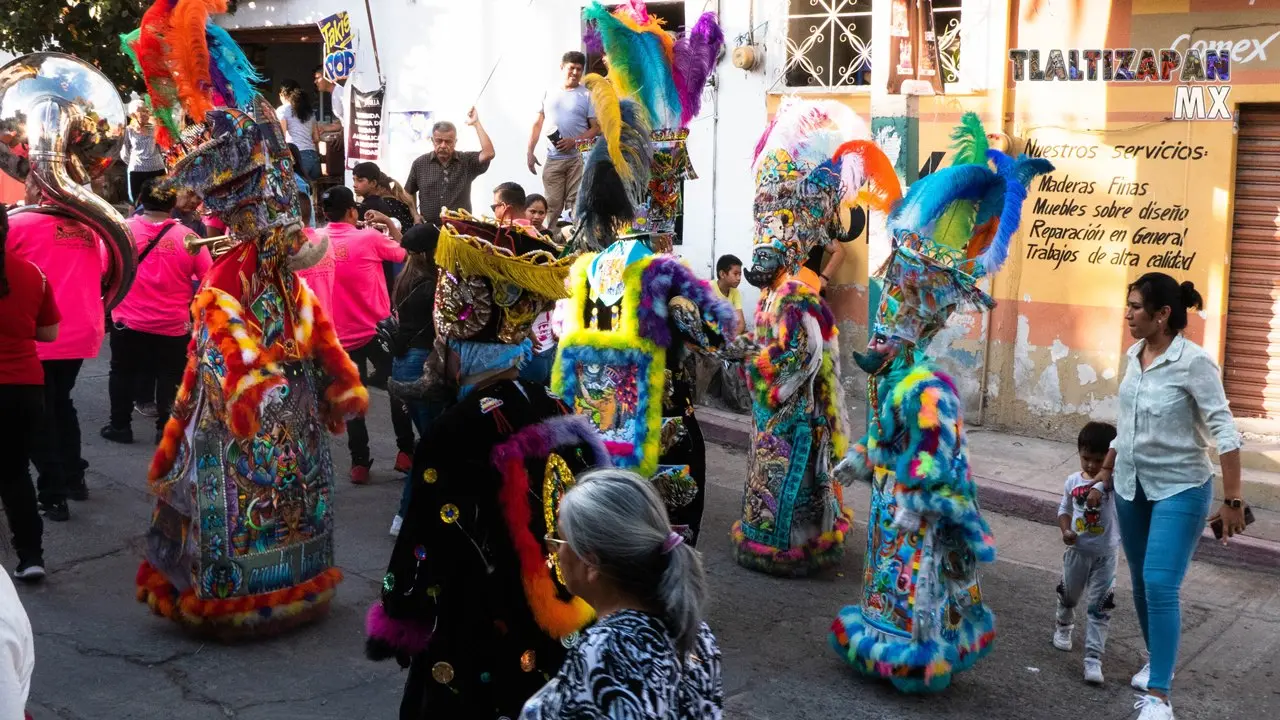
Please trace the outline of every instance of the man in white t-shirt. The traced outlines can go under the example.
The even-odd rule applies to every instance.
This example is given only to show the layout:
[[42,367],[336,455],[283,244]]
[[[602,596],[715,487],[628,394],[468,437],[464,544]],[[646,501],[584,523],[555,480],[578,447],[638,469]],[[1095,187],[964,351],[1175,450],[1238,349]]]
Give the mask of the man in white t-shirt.
[[572,213],[583,171],[583,159],[576,146],[579,141],[589,139],[599,134],[599,128],[587,89],[580,84],[586,61],[585,55],[578,51],[569,51],[562,56],[561,68],[563,80],[562,86],[545,94],[530,135],[527,156],[527,165],[531,173],[536,174],[535,166],[539,164],[535,152],[543,133],[545,121],[551,121],[545,132],[547,158],[543,173],[543,182],[548,209],[548,227],[553,229],[563,210],[567,209]]

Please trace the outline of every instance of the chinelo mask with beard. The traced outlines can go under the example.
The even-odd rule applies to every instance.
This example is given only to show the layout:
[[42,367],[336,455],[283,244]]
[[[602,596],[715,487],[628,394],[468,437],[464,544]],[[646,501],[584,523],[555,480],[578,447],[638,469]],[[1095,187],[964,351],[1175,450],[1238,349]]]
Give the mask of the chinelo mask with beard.
[[886,373],[907,345],[901,339],[876,334],[869,343],[865,352],[853,352],[853,358],[858,367],[869,375],[874,376]]
[[783,269],[783,257],[774,247],[758,247],[753,251],[752,264],[743,274],[746,280],[753,286],[760,289],[766,289],[770,287]]

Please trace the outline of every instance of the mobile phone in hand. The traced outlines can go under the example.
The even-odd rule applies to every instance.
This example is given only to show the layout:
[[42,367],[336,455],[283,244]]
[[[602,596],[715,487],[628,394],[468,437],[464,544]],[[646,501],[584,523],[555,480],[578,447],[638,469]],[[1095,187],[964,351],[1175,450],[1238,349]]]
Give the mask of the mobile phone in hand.
[[[1220,516],[1209,524],[1216,538],[1223,539],[1223,522]],[[1244,509],[1244,516],[1246,528],[1254,522],[1255,518],[1251,508],[1247,505]]]

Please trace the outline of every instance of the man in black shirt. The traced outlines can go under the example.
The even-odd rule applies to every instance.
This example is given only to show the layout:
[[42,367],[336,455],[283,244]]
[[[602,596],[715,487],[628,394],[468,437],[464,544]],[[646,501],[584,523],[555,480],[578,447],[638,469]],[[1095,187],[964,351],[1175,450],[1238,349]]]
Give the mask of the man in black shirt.
[[411,167],[405,189],[408,193],[417,195],[420,213],[424,221],[438,225],[441,208],[471,210],[471,189],[473,180],[487,171],[495,153],[493,144],[480,122],[474,106],[467,115],[467,125],[474,127],[481,144],[481,151],[456,152],[457,128],[448,121],[437,122],[433,127],[432,136],[434,150],[417,158]]

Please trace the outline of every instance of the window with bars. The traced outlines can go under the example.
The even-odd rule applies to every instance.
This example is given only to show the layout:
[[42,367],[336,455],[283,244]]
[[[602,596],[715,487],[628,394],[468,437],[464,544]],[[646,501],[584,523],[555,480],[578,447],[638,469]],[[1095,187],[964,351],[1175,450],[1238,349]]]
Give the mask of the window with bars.
[[869,85],[871,81],[872,0],[789,0],[785,81],[789,87],[852,87]]
[[942,67],[942,79],[945,84],[950,85],[959,83],[961,78],[961,12],[962,0],[933,0],[934,29],[937,34],[940,60]]
[[[871,84],[872,0],[789,0],[785,81],[787,87],[840,88],[866,86]],[[933,0],[934,27],[937,34],[943,81],[949,85],[960,82],[961,20],[962,0]]]

